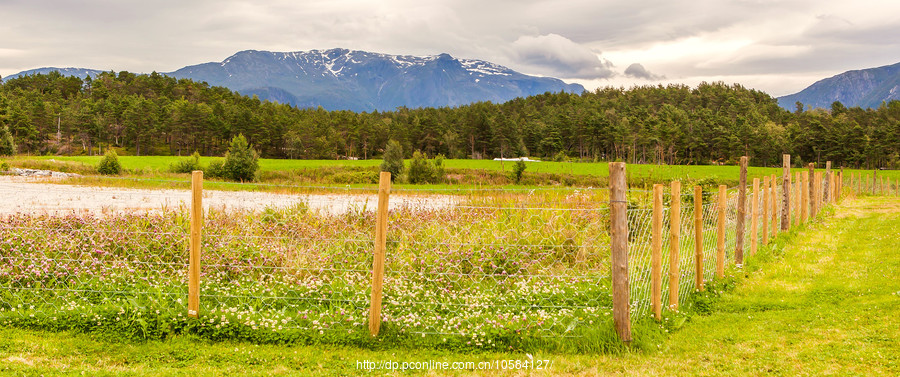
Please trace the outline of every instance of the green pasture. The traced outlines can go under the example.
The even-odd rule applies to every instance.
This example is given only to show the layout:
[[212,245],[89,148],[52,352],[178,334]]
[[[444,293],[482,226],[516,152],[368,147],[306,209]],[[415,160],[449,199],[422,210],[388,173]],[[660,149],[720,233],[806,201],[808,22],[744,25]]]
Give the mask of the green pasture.
[[[703,179],[734,185],[739,179],[739,166],[628,164],[627,173],[632,184],[666,182],[674,180],[693,181]],[[331,168],[364,168],[377,169],[382,160],[304,160],[260,159],[260,172],[285,172]],[[547,173],[580,176],[608,177],[608,162],[561,162],[543,161],[541,162],[526,162],[526,176],[530,173]],[[136,175],[150,175],[167,173],[171,165],[188,157],[166,156],[119,156],[122,167]],[[472,173],[483,172],[511,172],[514,163],[508,161],[453,159],[444,161],[445,167],[451,172],[455,169]],[[14,161],[31,160],[50,164],[58,162],[81,165],[85,168],[96,166],[103,156],[20,156],[7,160]],[[782,168],[752,167],[748,168],[748,179],[759,178],[772,174],[781,175]],[[879,171],[878,175],[895,181],[900,178],[900,171],[892,170]],[[844,169],[845,173],[864,174],[872,176],[873,170]],[[201,157],[200,161],[204,166],[222,157]],[[793,172],[800,171],[794,167]]]

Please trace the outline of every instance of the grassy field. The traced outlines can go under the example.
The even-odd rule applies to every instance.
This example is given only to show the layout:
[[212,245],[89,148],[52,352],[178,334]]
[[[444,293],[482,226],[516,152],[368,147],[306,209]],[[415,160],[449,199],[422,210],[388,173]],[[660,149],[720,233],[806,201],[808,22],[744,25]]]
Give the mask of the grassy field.
[[[357,173],[361,171],[372,171],[372,178],[382,160],[294,160],[260,159],[260,172],[264,182],[284,184],[313,183],[317,181],[329,181],[322,176]],[[693,182],[701,180],[733,186],[739,179],[739,168],[734,166],[663,165],[642,164],[630,164],[627,169],[630,185],[639,186],[674,180]],[[526,162],[526,186],[545,185],[604,186],[608,175],[608,162],[590,163],[561,162]],[[476,185],[512,185],[505,177],[512,169],[514,163],[489,160],[445,160],[444,164],[451,176],[466,176],[454,186],[466,187]],[[186,178],[187,174],[172,174],[167,172],[171,165],[185,158],[172,156],[119,156],[122,167],[137,176],[175,179]],[[21,156],[9,160],[13,166],[27,164],[38,167],[67,169],[76,172],[90,172],[99,162],[102,156]],[[772,174],[781,175],[781,168],[750,167],[747,174],[750,180]],[[877,174],[896,182],[900,177],[900,171],[881,171]],[[844,169],[846,174],[873,174],[868,170]],[[201,165],[207,165],[218,157],[200,157]]]
[[[830,217],[781,236],[749,260],[735,290],[715,301],[708,315],[694,315],[681,327],[659,343],[657,351],[635,351],[612,355],[531,354],[535,360],[550,360],[549,370],[536,371],[512,370],[479,371],[483,375],[565,375],[582,376],[605,375],[900,375],[900,332],[895,314],[900,313],[900,292],[895,280],[900,270],[900,240],[894,236],[900,227],[900,199],[875,197],[843,202]],[[181,336],[166,340],[130,343],[65,332],[53,333],[0,327],[0,373],[71,375],[309,375],[332,376],[355,375],[471,375],[474,371],[362,371],[356,368],[365,360],[407,362],[499,362],[503,360],[532,360],[522,352],[459,353],[424,349],[361,348],[332,346],[284,346],[226,342],[212,342]]]

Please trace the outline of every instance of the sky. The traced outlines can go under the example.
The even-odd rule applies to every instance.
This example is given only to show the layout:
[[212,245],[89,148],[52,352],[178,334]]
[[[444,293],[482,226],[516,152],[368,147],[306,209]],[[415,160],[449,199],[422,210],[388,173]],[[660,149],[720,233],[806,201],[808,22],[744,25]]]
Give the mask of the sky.
[[740,84],[778,96],[798,92],[816,81],[850,70],[900,63],[900,0],[713,0],[617,1],[595,0],[399,0],[377,1],[341,0],[0,0],[0,77],[39,67],[73,67],[141,73],[174,71],[184,66],[223,60],[241,50],[292,51],[339,48],[395,54],[424,56],[446,53],[458,58],[487,60],[527,74],[556,77],[589,88],[680,83],[693,86],[701,82],[721,81]]

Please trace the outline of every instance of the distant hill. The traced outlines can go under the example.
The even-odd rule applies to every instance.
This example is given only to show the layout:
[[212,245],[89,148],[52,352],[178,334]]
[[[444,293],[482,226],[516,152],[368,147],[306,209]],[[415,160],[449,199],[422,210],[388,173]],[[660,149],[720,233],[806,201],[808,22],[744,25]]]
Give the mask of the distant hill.
[[504,102],[514,98],[550,92],[563,91],[581,93],[584,89],[581,85],[564,83],[559,79],[524,75],[505,67],[481,60],[458,59],[446,54],[424,57],[402,56],[342,49],[292,52],[242,51],[220,62],[189,66],[167,74],[179,78],[187,78],[229,88],[244,94],[303,107],[322,107],[328,110],[347,109],[357,111],[392,110],[400,106],[412,108],[425,107],[457,106],[480,101]]
[[867,69],[849,71],[817,82],[798,93],[777,98],[780,106],[786,109],[795,110],[797,101],[813,108],[829,108],[833,102],[838,101],[848,107],[877,108],[883,101],[900,100],[900,63],[892,65]]
[[94,69],[76,68],[67,68],[45,67],[20,72],[9,76],[3,77],[2,80],[4,81],[23,76],[38,74],[47,74],[54,71],[60,72],[63,76],[75,76],[83,79],[89,76],[94,77],[103,71]]

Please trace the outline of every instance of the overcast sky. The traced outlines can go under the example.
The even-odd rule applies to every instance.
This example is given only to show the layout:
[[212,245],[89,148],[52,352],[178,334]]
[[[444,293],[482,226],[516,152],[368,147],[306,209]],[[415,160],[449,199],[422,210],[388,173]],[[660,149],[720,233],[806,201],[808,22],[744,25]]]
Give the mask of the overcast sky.
[[777,96],[797,92],[816,81],[848,70],[874,67],[900,62],[900,0],[705,0],[615,1],[593,0],[412,0],[408,1],[306,0],[0,0],[0,75],[5,76],[33,68],[52,66],[138,72],[169,72],[188,65],[222,60],[240,50],[297,51],[338,47],[402,55],[431,55],[447,52],[455,57],[489,60],[527,74],[557,77],[592,89],[605,86],[625,86],[676,82],[694,85],[702,81],[736,82]]

